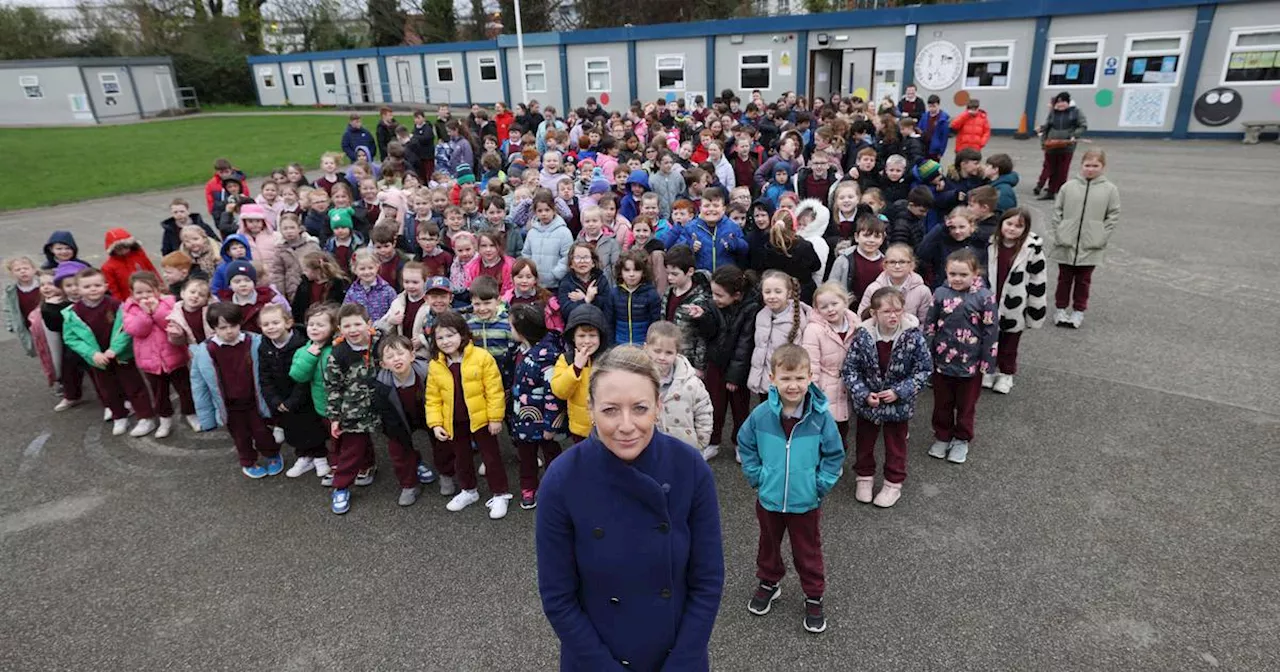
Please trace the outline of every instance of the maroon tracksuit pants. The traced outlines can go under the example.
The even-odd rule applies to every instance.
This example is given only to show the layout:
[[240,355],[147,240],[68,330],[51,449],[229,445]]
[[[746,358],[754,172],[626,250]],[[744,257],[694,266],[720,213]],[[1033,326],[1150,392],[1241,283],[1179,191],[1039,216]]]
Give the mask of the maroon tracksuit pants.
[[250,467],[257,463],[259,456],[270,457],[278,455],[279,449],[268,426],[256,409],[238,410],[228,409],[226,426],[233,439],[239,462],[242,467]]
[[997,357],[997,366],[1000,373],[1012,375],[1017,373],[1017,365],[1018,349],[1022,332],[1005,332],[1001,331],[998,338]]
[[124,363],[112,361],[105,369],[91,368],[91,375],[95,378],[98,391],[103,397],[103,404],[112,411],[113,420],[119,420],[128,418],[128,410],[125,406],[126,399],[131,403],[134,414],[140,419],[154,418],[155,414],[148,391],[141,374],[132,362]]
[[1045,160],[1048,165],[1049,175],[1047,189],[1048,193],[1056,195],[1069,176],[1074,152],[1045,153]]
[[706,386],[713,405],[713,424],[710,442],[715,445],[722,443],[726,412],[731,409],[733,416],[732,430],[728,445],[736,445],[737,434],[749,413],[749,392],[745,386],[741,386],[736,390],[731,392],[727,389],[724,371],[708,361],[706,371]]
[[157,416],[164,418],[172,417],[174,410],[170,393],[171,389],[176,390],[179,398],[179,407],[183,415],[191,415],[196,412],[192,395],[189,369],[184,366],[168,373],[156,374],[147,374],[147,378],[155,403]]
[[855,474],[860,477],[873,477],[876,472],[876,463],[875,448],[878,437],[883,429],[885,447],[884,478],[885,482],[901,484],[905,481],[909,430],[907,422],[888,422],[880,425],[859,416],[856,421],[856,451]]
[[825,589],[825,574],[820,532],[821,508],[817,508],[802,514],[785,514],[766,510],[757,499],[756,510],[759,527],[759,540],[757,556],[757,579],[776,585],[786,575],[780,547],[785,533],[789,537],[796,571],[800,578],[802,590],[807,598],[821,599]]
[[1059,272],[1055,292],[1055,308],[1064,309],[1070,305],[1074,310],[1083,312],[1087,309],[1090,292],[1092,276],[1095,266],[1077,266],[1065,264],[1059,264]]
[[343,431],[334,444],[334,450],[329,461],[334,471],[333,488],[338,489],[346,489],[351,487],[360,472],[374,465],[375,460],[371,436],[365,433]]
[[937,440],[948,442],[952,440],[969,441],[974,438],[974,420],[977,400],[981,390],[982,377],[978,375],[966,378],[954,377],[934,372],[932,379],[934,394],[934,409],[932,417],[932,426]]
[[417,468],[421,460],[420,452],[412,445],[411,437],[409,443],[403,443],[400,439],[393,437],[388,437],[388,452],[393,465],[394,473],[401,488],[406,489],[418,487]]
[[477,475],[472,453],[472,443],[478,448],[486,468],[486,480],[492,494],[509,494],[508,477],[504,467],[497,438],[488,431],[487,426],[474,433],[455,428],[453,438],[447,441],[436,441],[434,455],[437,468],[441,474],[452,477],[456,476],[459,487],[465,490],[474,490],[477,486]]
[[536,491],[539,483],[537,458],[540,450],[544,458],[545,467],[549,468],[552,462],[561,452],[560,444],[554,440],[527,441],[513,440],[519,459],[519,483],[521,490],[531,490]]

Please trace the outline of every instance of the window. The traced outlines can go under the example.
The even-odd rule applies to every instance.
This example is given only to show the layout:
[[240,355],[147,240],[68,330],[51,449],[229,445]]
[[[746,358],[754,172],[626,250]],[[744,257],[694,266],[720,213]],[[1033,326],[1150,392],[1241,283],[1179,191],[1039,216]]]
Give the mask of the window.
[[321,66],[320,71],[323,84],[327,87],[336,87],[336,74],[333,66]]
[[454,82],[454,72],[452,58],[438,58],[434,61],[437,73],[437,81],[444,83]]
[[490,82],[497,81],[499,77],[497,66],[497,58],[493,56],[482,56],[478,58],[480,81]]
[[547,81],[545,63],[544,61],[526,61],[523,66],[523,72],[525,88],[526,93],[547,93]]
[[1175,86],[1178,82],[1185,42],[1186,32],[1172,34],[1153,34],[1130,36],[1126,39],[1126,44],[1122,85],[1142,85]]
[[275,72],[274,68],[263,68],[259,70],[259,75],[263,89],[276,89]]
[[1280,83],[1280,26],[1250,28],[1233,30],[1227,52],[1222,83],[1253,84],[1273,84]]
[[777,15],[789,15],[791,12],[791,6],[790,0],[777,0]]
[[759,16],[767,16],[769,13],[769,5],[768,0],[754,0],[754,6],[755,14]]
[[964,88],[969,89],[981,88],[1000,89],[1009,88],[1011,66],[1014,47],[1014,41],[1000,42],[966,43],[965,75]]
[[656,59],[656,64],[658,80],[658,89],[663,90],[683,90],[685,86],[685,59],[683,55],[658,55]]
[[588,92],[606,92],[611,90],[611,81],[610,62],[608,58],[590,58],[585,61],[586,73],[586,88]]
[[304,73],[301,66],[290,66],[288,70],[293,87],[302,87],[306,85]]
[[42,99],[44,95],[37,76],[20,76],[19,83],[22,88],[27,99]]
[[1064,38],[1051,41],[1049,47],[1049,67],[1045,83],[1047,87],[1096,87],[1099,67],[1104,45],[1103,37],[1096,38]]
[[120,93],[119,76],[114,73],[99,73],[98,77],[102,88],[105,95],[115,95]]
[[743,52],[739,54],[739,89],[746,90],[758,89],[762,91],[771,89],[771,76],[772,72],[771,63],[772,51],[762,52]]

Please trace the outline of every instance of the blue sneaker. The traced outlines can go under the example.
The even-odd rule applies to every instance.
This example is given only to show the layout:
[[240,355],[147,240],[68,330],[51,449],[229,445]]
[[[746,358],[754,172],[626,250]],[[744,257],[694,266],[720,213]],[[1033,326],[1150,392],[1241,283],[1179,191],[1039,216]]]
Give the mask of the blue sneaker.
[[265,470],[267,476],[275,476],[281,473],[284,468],[284,462],[283,457],[278,454],[276,456],[268,457],[266,460]]
[[437,473],[428,466],[420,462],[417,467],[417,474],[419,482],[423,484],[430,484],[435,482],[438,478]]
[[331,498],[331,509],[334,514],[345,514],[350,509],[350,493],[349,489],[338,489],[333,491]]
[[261,479],[268,475],[267,470],[261,466],[256,464],[248,467],[242,467],[241,470],[244,476],[253,479]]

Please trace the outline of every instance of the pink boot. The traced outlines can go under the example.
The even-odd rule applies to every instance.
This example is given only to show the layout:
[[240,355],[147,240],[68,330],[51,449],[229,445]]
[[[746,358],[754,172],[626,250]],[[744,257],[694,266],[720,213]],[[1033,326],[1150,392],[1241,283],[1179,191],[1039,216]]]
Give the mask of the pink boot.
[[885,508],[892,507],[899,499],[901,495],[901,484],[897,483],[885,482],[880,491],[875,498],[874,505],[878,507]]
[[860,476],[855,478],[855,498],[858,502],[865,503],[870,503],[872,499],[874,477],[862,477]]

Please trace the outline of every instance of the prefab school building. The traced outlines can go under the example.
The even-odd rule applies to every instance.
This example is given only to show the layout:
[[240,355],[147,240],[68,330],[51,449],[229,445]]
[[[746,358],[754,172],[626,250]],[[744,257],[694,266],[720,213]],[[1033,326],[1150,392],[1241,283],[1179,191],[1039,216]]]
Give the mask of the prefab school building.
[[248,58],[261,105],[329,105],[462,106],[534,99],[563,111],[593,95],[609,110],[624,107],[634,100],[711,98],[729,88],[745,100],[758,88],[769,101],[790,90],[809,97],[851,93],[870,100],[899,97],[907,85],[915,83],[921,96],[936,94],[952,110],[977,97],[997,131],[1011,132],[1042,121],[1051,97],[1065,90],[1087,116],[1091,134],[1185,137],[1239,136],[1241,121],[1280,121],[1280,0],[1005,0],[989,2],[657,25],[525,35],[523,62],[513,35],[501,35],[498,40],[256,57]]
[[180,108],[172,61],[169,57],[139,57],[135,58],[82,58],[12,61],[0,61],[0,125],[64,125],[127,121],[155,116],[169,110]]

